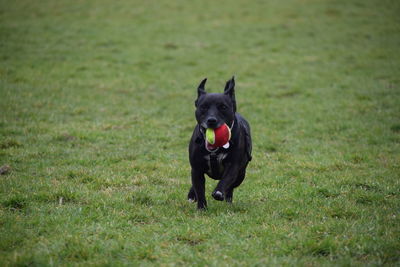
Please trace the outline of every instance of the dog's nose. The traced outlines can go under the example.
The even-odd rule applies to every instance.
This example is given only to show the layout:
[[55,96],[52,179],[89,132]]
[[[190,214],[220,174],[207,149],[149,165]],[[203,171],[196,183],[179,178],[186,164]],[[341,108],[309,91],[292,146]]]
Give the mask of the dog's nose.
[[210,126],[215,126],[217,122],[217,119],[215,117],[211,117],[207,119],[207,125]]

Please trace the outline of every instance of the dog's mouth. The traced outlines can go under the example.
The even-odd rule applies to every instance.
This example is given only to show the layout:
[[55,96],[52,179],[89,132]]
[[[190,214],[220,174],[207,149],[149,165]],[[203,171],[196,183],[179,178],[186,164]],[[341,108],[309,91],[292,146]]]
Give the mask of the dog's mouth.
[[[209,126],[205,123],[203,123],[199,125],[199,130],[201,134],[204,139],[206,149],[210,152],[216,151],[219,147],[224,147],[222,148],[228,149],[230,145],[229,141],[231,137],[231,129],[226,123],[222,123],[222,124],[216,127],[206,127]],[[216,131],[212,131],[208,132],[209,129],[213,129]],[[221,127],[224,126],[225,124],[225,128]],[[217,128],[221,128],[222,129],[220,130]],[[229,134],[229,137],[226,135]],[[226,132],[228,131],[229,133]]]
[[205,126],[202,124],[198,126],[200,127],[199,128],[201,133],[204,137],[205,138],[207,127],[203,127]]
[[212,129],[216,129],[220,127],[225,123],[223,122],[221,122],[217,124],[213,125],[209,125],[205,122],[204,122],[200,124],[200,128],[203,133],[207,132],[206,131],[206,129],[210,128]]

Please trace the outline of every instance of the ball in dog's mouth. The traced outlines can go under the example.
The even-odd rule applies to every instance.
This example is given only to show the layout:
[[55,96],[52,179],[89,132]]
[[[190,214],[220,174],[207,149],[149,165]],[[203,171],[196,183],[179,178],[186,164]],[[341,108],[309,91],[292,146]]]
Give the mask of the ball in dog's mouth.
[[206,128],[206,139],[207,143],[213,147],[221,147],[227,144],[229,141],[231,137],[231,131],[229,127],[225,122],[224,124],[219,127],[214,129],[210,128]]

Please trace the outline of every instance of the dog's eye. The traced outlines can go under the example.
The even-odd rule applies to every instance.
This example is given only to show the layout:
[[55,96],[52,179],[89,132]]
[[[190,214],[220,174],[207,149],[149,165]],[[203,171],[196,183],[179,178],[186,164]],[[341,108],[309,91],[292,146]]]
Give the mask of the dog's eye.
[[223,104],[222,104],[217,107],[221,110],[226,110],[227,108],[227,106]]
[[200,108],[203,112],[204,111],[208,110],[208,106],[206,105],[201,105]]

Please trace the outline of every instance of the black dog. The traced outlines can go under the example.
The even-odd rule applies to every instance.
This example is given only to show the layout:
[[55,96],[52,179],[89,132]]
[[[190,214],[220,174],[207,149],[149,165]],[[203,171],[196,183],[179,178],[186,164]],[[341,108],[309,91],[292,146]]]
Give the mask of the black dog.
[[[197,205],[198,209],[204,209],[208,206],[205,197],[205,173],[210,177],[216,180],[220,180],[212,195],[214,199],[221,201],[225,199],[228,202],[232,202],[233,192],[234,188],[240,185],[245,177],[246,168],[251,158],[252,146],[249,123],[236,111],[236,105],[234,88],[235,83],[234,77],[227,82],[223,93],[207,93],[204,87],[207,79],[202,80],[198,88],[198,97],[195,103],[196,109],[195,116],[198,123],[194,130],[189,146],[189,157],[192,170],[192,186],[188,194],[188,200],[192,202],[197,201]],[[206,145],[205,132],[206,128],[217,128],[224,124],[225,122],[231,129],[231,138],[229,142],[229,146],[220,147],[212,151]]]

